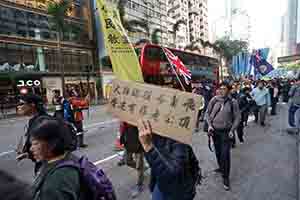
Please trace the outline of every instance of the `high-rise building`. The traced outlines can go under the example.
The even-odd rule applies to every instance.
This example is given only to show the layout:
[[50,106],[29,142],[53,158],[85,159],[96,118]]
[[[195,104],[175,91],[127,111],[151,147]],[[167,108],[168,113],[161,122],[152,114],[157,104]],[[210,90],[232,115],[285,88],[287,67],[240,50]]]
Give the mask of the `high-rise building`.
[[189,3],[189,23],[190,37],[190,41],[195,41],[199,39],[203,39],[201,40],[206,41],[208,40],[208,8],[207,1],[201,0],[190,0]]
[[[178,48],[182,48],[189,43],[190,40],[189,35],[190,37],[189,31],[190,33],[189,26],[189,7],[188,0],[168,0],[167,5],[168,9],[169,23],[169,36],[170,38],[174,38],[172,42],[169,43],[169,46],[178,47]],[[180,21],[185,22],[180,24],[179,23],[178,29],[174,31],[174,25],[179,22]]]
[[[168,9],[168,15],[171,19],[170,18],[169,31],[170,29],[169,36],[175,35],[174,41],[168,45],[176,44],[178,48],[182,48],[191,42],[200,39],[204,41],[208,41],[208,9],[207,0],[169,0],[167,5]],[[175,24],[181,20],[186,24],[181,24],[177,31],[171,29]]]
[[[95,53],[96,48],[93,27],[92,8],[90,0],[75,0],[71,1],[70,11],[65,19],[65,28],[62,34],[60,44],[58,40],[58,33],[53,23],[52,17],[47,14],[47,5],[54,0],[0,0],[0,95],[16,95],[20,92],[20,88],[26,88],[31,91],[42,94],[51,103],[52,90],[57,89],[63,92],[61,75],[63,62],[65,74],[65,90],[72,87],[76,87],[82,92],[87,92],[87,85],[91,86],[91,94],[92,98],[97,96],[96,83],[96,76],[97,66]],[[87,73],[90,77],[89,85],[86,77]],[[60,56],[58,52],[59,43],[61,48]]]
[[286,56],[290,56],[295,54],[300,53],[300,49],[296,47],[298,47],[300,43],[300,5],[299,0],[288,0],[287,5],[287,10],[286,14],[282,17],[281,34],[282,50],[282,55]]
[[[146,30],[141,27],[137,27],[141,31],[133,32],[128,32],[128,36],[129,36],[132,43],[136,43],[142,39],[146,39],[151,40],[151,35],[154,31],[154,30],[158,29],[162,31],[162,33],[159,33],[159,42],[162,44],[166,44],[168,39],[167,34],[167,9],[166,0],[128,0],[125,5],[126,20],[136,20],[145,22],[148,24],[149,30]],[[107,2],[115,6],[118,4],[119,0],[107,0]]]
[[234,40],[241,40],[250,42],[251,40],[251,18],[247,12],[244,5],[244,1],[242,0],[226,0],[225,3],[225,16],[223,16],[219,18],[213,23],[212,28],[212,37],[213,41],[217,39],[222,37],[227,36]]
[[288,0],[288,7],[286,19],[285,23],[285,30],[286,30],[285,34],[286,44],[287,46],[286,51],[286,55],[291,55],[296,54],[297,40],[297,33],[298,19],[297,21],[298,0]]

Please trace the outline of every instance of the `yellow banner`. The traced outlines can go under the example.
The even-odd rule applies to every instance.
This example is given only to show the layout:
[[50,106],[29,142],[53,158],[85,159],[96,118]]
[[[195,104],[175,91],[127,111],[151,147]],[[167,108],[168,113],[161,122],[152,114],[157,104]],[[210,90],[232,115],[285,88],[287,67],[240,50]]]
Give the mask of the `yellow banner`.
[[110,8],[105,4],[104,0],[97,0],[97,5],[101,23],[104,36],[105,46],[110,57],[112,64],[114,73],[118,79],[123,80],[129,80],[133,81],[144,82],[142,73],[138,58],[132,45],[130,42],[125,30],[122,25],[120,21],[119,14],[117,10]]

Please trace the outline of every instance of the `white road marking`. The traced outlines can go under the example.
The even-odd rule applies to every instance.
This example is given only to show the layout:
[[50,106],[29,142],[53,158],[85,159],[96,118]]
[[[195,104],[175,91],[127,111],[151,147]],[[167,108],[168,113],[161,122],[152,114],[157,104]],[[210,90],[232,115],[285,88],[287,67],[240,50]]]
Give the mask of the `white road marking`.
[[[100,126],[103,125],[111,124],[120,121],[116,119],[112,119],[114,120],[110,120],[102,122],[91,124],[84,127],[86,130],[87,128],[87,131],[91,130],[96,129]],[[16,152],[14,150],[10,150],[10,151],[1,152],[0,155],[0,157]],[[80,133],[78,134],[76,135],[78,135],[82,134]]]
[[10,154],[16,152],[13,150],[9,151],[8,151],[0,153],[0,157]]
[[123,156],[124,152],[123,150],[122,152],[120,152],[116,154],[113,155],[101,160],[97,161],[92,164],[96,165],[99,165],[103,163],[113,159],[117,157]]
[[103,125],[110,124],[120,121],[116,119],[112,119],[114,120],[110,120],[102,122],[92,124],[85,126],[84,125],[84,129],[89,129],[97,127]]

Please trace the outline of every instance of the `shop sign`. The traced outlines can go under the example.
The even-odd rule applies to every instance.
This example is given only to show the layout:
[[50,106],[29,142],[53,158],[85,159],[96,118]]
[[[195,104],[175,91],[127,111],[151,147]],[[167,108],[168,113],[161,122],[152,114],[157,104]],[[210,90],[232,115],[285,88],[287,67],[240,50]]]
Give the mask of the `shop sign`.
[[42,83],[38,80],[18,80],[17,87],[34,87],[42,85],[40,84]]

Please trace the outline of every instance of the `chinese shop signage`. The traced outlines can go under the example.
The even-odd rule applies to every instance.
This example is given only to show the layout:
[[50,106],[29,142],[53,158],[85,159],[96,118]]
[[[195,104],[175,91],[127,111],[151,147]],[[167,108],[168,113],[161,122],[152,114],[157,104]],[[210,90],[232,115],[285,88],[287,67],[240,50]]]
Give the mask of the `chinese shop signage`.
[[186,144],[191,144],[192,134],[195,127],[197,115],[199,108],[203,106],[203,102],[201,97],[194,94],[172,89],[152,85],[114,79],[112,93],[109,101],[108,110],[116,117],[123,121],[136,125],[139,119],[149,120],[152,126],[153,132],[160,135],[171,138]]

